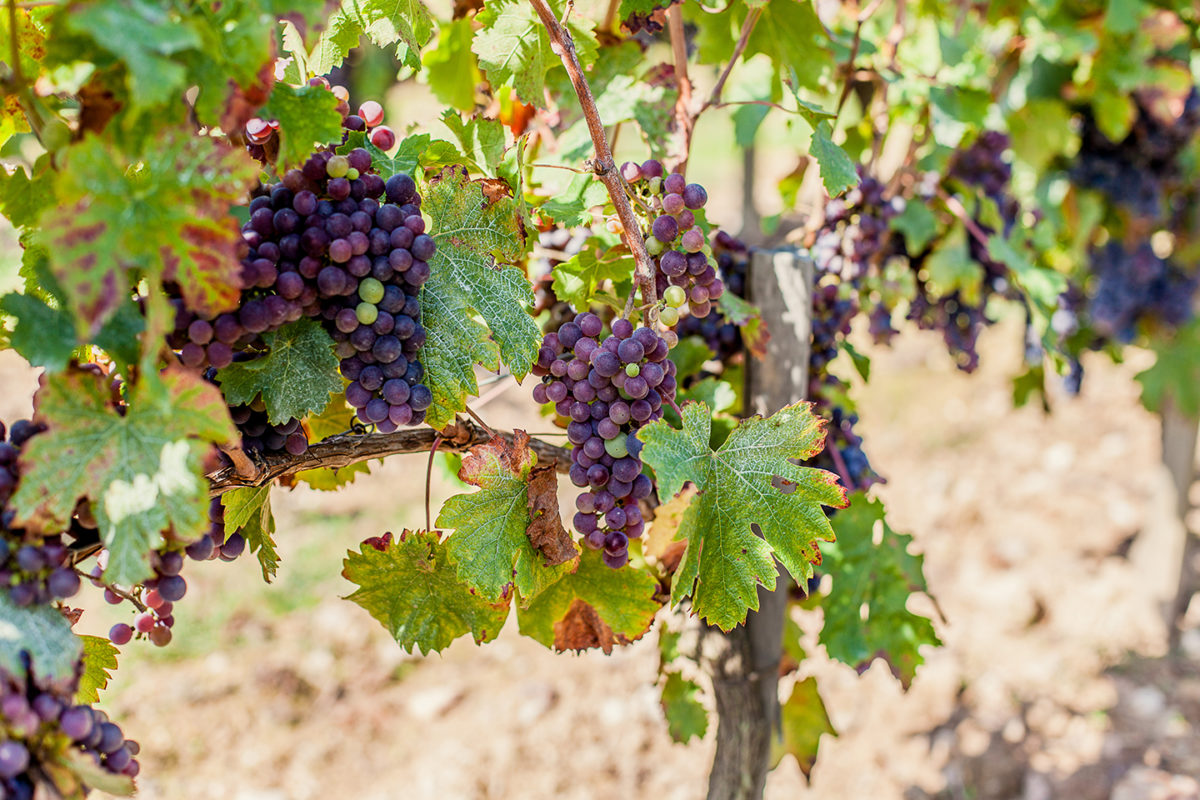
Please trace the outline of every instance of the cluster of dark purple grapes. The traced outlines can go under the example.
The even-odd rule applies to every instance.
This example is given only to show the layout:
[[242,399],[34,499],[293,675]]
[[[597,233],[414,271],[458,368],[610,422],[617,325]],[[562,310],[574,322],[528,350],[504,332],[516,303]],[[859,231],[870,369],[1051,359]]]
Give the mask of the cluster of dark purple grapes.
[[12,603],[22,607],[68,599],[78,592],[81,582],[71,563],[70,555],[61,535],[31,536],[14,525],[15,512],[7,504],[19,481],[19,454],[26,441],[45,428],[26,420],[20,420],[13,424],[8,441],[4,441],[5,426],[0,422],[0,588],[5,588]]
[[[704,231],[697,223],[695,212],[703,208],[708,200],[706,190],[698,184],[688,184],[681,173],[666,174],[662,163],[652,159],[640,164],[627,162],[621,166],[622,175],[637,192],[654,215],[645,234],[647,250],[656,260],[656,277],[659,295],[665,297],[668,286],[680,287],[686,292],[685,300],[692,316],[705,318],[711,310],[711,301],[718,299],[726,289],[709,257],[712,252],[706,241]],[[673,325],[669,314],[664,324]]]
[[1090,254],[1094,285],[1088,307],[1092,327],[1101,337],[1126,342],[1132,341],[1141,323],[1156,323],[1174,328],[1188,322],[1194,313],[1192,299],[1197,289],[1197,276],[1186,272],[1173,263],[1156,255],[1149,243],[1143,242],[1130,251],[1111,239],[1106,245],[1093,249]]
[[604,562],[615,569],[628,562],[628,540],[642,535],[645,523],[637,501],[649,497],[653,490],[651,479],[642,473],[641,444],[635,433],[641,426],[662,416],[662,404],[673,404],[676,390],[675,365],[668,360],[668,341],[650,328],[635,329],[626,318],[613,321],[611,334],[602,340],[603,321],[591,312],[583,312],[545,336],[532,372],[544,379],[533,390],[534,401],[554,404],[556,413],[568,419],[568,440],[573,444],[570,478],[574,485],[590,490],[578,496],[574,525],[590,548],[603,551]]
[[134,777],[140,772],[136,757],[140,749],[137,741],[127,740],[119,727],[102,711],[73,703],[74,685],[69,691],[41,688],[30,677],[21,683],[6,675],[0,675],[0,730],[4,735],[0,740],[0,798],[7,800],[34,800],[36,786],[45,780],[37,776],[41,771],[41,765],[56,763],[65,749],[75,749],[90,757],[96,767],[109,773]]
[[[730,363],[745,350],[739,327],[714,314],[700,318],[690,315],[680,319],[676,331],[680,337],[698,336],[703,339],[707,347],[715,353],[715,359],[723,364]],[[725,290],[738,297],[745,298],[749,261],[749,249],[745,243],[724,231],[718,231],[713,238],[713,250],[717,265],[717,272],[724,284]]]
[[285,452],[298,457],[307,451],[309,442],[299,419],[291,419],[281,424],[271,424],[260,397],[251,405],[234,407],[230,409],[232,419],[242,436],[242,448],[249,452],[263,452],[269,454]]
[[1004,198],[1007,204],[1012,172],[1011,165],[1003,158],[1011,145],[1008,135],[998,131],[984,131],[969,146],[956,152],[949,163],[948,176],[967,185],[978,187],[986,195],[994,199]]
[[1141,217],[1165,217],[1167,198],[1184,175],[1179,159],[1200,129],[1200,93],[1193,89],[1186,100],[1181,114],[1173,118],[1166,117],[1155,106],[1134,93],[1138,113],[1129,133],[1119,142],[1114,143],[1104,135],[1090,110],[1084,111],[1079,152],[1071,169],[1071,177],[1077,185],[1105,193],[1113,202],[1129,209]]

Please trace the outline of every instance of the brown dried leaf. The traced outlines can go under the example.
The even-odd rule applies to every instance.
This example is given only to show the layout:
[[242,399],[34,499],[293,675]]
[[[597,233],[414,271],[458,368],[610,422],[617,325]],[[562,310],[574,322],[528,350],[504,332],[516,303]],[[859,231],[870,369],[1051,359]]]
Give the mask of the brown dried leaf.
[[564,617],[554,624],[554,648],[559,651],[572,650],[580,651],[593,648],[601,648],[606,655],[610,655],[618,639],[608,625],[602,621],[594,607],[577,597],[572,603]]
[[573,539],[562,523],[557,492],[557,473],[554,465],[532,469],[528,490],[528,506],[531,523],[526,531],[533,546],[545,556],[549,565],[557,565],[572,560],[578,552]]

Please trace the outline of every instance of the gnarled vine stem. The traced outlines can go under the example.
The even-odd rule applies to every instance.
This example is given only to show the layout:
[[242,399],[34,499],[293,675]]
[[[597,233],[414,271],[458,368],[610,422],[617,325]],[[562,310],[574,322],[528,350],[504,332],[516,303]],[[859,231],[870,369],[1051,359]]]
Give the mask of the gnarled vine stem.
[[[345,467],[358,462],[400,454],[429,452],[435,440],[440,436],[439,450],[461,452],[491,440],[490,434],[479,425],[469,420],[458,420],[440,432],[429,429],[408,430],[391,433],[347,433],[335,435],[313,445],[301,456],[293,456],[287,453],[256,455],[254,462],[255,470],[252,474],[240,474],[234,466],[225,467],[209,475],[211,496],[216,496],[235,488],[264,486],[277,479],[312,469]],[[554,463],[559,472],[566,472],[570,465],[569,450],[533,438],[529,445],[543,463]],[[499,431],[499,437],[511,440],[513,434]]]

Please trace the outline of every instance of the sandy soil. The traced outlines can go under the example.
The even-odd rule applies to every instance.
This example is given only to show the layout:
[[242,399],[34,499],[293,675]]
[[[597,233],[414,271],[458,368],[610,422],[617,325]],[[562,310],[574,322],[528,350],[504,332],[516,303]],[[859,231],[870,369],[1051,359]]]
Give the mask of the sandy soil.
[[[1158,423],[1140,408],[1131,378],[1139,363],[1116,367],[1094,359],[1081,398],[1056,398],[1056,413],[1011,408],[1008,378],[1017,365],[1016,338],[998,331],[986,338],[983,373],[969,378],[956,373],[928,335],[907,334],[895,351],[877,353],[872,385],[860,394],[869,455],[891,482],[880,488],[896,528],[913,532],[946,621],[938,626],[946,647],[932,652],[906,695],[881,664],[861,676],[816,654],[800,674],[816,674],[839,738],[825,737],[810,784],[790,759],[770,776],[767,798],[1198,800],[1200,768],[1200,660],[1167,658],[1159,604],[1172,588],[1181,532],[1168,513],[1168,484],[1158,465]],[[175,642],[163,651],[131,644],[104,704],[142,746],[141,797],[149,799],[304,800],[311,798],[702,798],[714,741],[672,745],[657,705],[653,636],[608,656],[555,655],[510,630],[482,649],[461,640],[439,657],[406,656],[364,612],[336,596],[349,590],[338,574],[344,549],[384,530],[423,525],[423,458],[396,458],[339,495],[276,491],[283,568],[276,586],[260,587],[252,561],[189,566],[189,596],[178,606]],[[24,409],[29,377],[1,359],[7,391],[0,402],[6,420]],[[488,421],[511,425],[524,390],[516,389],[487,407]],[[93,603],[80,625],[85,632],[103,632],[119,615]],[[447,472],[435,470],[434,501],[456,490]]]

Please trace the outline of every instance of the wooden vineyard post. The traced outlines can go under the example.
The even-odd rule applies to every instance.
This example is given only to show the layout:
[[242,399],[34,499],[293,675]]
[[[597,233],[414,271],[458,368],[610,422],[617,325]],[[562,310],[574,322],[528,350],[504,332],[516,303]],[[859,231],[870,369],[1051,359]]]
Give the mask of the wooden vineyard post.
[[[717,746],[709,781],[708,800],[757,800],[762,797],[769,768],[772,742],[779,734],[778,672],[790,581],[781,573],[775,592],[759,589],[759,611],[750,613],[746,623],[725,634],[715,628],[706,628],[700,637],[699,662],[712,681],[718,719]],[[749,300],[760,308],[770,335],[765,359],[747,361],[746,413],[767,415],[804,397],[807,389],[811,323],[812,261],[795,250],[753,251],[748,282]]]
[[1176,505],[1175,511],[1185,532],[1178,585],[1174,599],[1168,609],[1166,622],[1168,627],[1169,642],[1172,650],[1178,646],[1182,631],[1180,625],[1187,611],[1191,599],[1200,588],[1200,539],[1187,528],[1186,517],[1190,508],[1189,491],[1195,476],[1195,460],[1200,419],[1185,415],[1168,397],[1161,412],[1162,434],[1162,459],[1171,476],[1175,491]]

